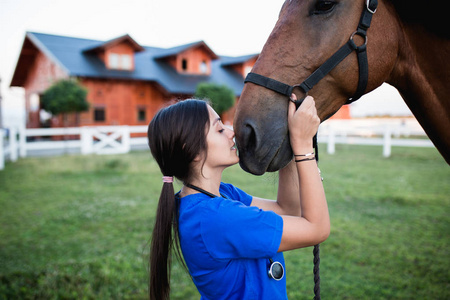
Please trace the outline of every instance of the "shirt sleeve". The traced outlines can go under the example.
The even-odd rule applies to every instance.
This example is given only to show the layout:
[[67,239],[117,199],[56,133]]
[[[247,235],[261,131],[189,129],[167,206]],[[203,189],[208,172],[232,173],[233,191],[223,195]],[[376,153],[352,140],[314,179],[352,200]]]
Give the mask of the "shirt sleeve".
[[240,201],[241,202],[247,206],[251,206],[252,199],[253,197],[242,190],[238,188],[231,184],[222,182],[220,186],[220,190],[228,197],[231,199]]
[[270,211],[264,211],[256,207],[247,206],[242,202],[220,198],[213,198],[213,209],[208,209],[203,212],[201,224],[201,232],[202,238],[207,250],[213,258],[218,259],[255,258],[268,258],[274,256],[277,252],[281,241],[283,225],[282,217]]

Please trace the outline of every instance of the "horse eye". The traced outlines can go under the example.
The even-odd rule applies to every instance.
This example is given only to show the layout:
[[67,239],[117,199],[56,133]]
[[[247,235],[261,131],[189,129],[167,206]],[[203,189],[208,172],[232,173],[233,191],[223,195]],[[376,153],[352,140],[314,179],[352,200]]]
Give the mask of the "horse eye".
[[331,1],[318,1],[315,6],[315,14],[322,14],[330,12],[335,7],[336,3],[337,2]]

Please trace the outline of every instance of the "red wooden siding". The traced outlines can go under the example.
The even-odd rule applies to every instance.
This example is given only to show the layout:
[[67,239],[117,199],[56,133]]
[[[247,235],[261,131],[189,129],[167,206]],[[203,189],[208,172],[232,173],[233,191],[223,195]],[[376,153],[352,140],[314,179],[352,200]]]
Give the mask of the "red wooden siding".
[[242,64],[236,64],[232,66],[233,69],[240,74],[245,78],[247,76],[248,72],[247,70],[252,68],[256,61],[258,57],[254,57],[254,58],[247,61]]
[[[156,84],[140,81],[134,81],[84,78],[79,81],[88,91],[87,99],[90,104],[90,108],[88,112],[80,113],[79,118],[72,116],[67,116],[66,126],[104,125],[147,125],[156,112],[170,99],[170,95],[166,95]],[[51,84],[59,79],[67,78],[65,71],[54,63],[39,51],[34,61],[29,70],[25,84],[26,109],[28,113],[27,128],[37,128],[42,127],[39,117],[39,113],[40,107],[31,107],[31,99],[33,94],[41,95]],[[97,107],[105,107],[106,117],[105,122],[98,122],[94,121],[94,109]],[[59,127],[63,126],[62,116],[58,118],[52,118],[51,127]],[[145,120],[139,120],[138,114],[139,109],[145,111]]]
[[[84,112],[80,114],[80,126],[95,125],[147,125],[158,110],[165,105],[170,100],[170,96],[166,95],[155,85],[151,83],[140,81],[110,80],[111,79],[96,79],[84,78],[81,83],[89,90],[87,98],[90,104],[90,108],[88,112]],[[105,121],[101,122],[94,120],[94,108],[105,108]],[[145,120],[139,120],[138,114],[139,110],[145,111]]]
[[41,52],[37,52],[35,58],[28,71],[24,86],[25,90],[26,107],[27,115],[27,128],[37,128],[41,127],[39,116],[40,102],[38,107],[31,107],[31,101],[32,95],[36,94],[38,100],[41,94],[56,80],[68,77],[66,72],[60,67],[53,62]]
[[[201,47],[195,47],[197,48],[192,48],[185,51],[181,53],[175,57],[170,59],[169,61],[174,68],[180,73],[193,74],[200,74],[209,75],[211,72],[211,56]],[[206,65],[206,72],[201,71],[201,64],[204,62]],[[186,64],[184,68],[183,64],[184,60]]]
[[131,59],[131,68],[128,70],[134,70],[134,50],[127,44],[123,43],[121,44],[117,44],[113,46],[106,48],[104,54],[104,62],[107,68],[110,69],[114,69],[111,65],[111,54],[126,55],[128,55]]

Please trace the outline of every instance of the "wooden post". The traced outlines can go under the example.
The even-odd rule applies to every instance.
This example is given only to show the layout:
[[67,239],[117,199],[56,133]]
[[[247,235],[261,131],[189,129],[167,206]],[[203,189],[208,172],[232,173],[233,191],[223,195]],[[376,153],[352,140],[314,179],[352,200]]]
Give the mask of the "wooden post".
[[22,158],[26,157],[27,150],[26,147],[26,129],[22,124],[19,128],[19,156]]
[[122,126],[122,142],[124,154],[130,152],[131,147],[130,138],[131,140],[131,135],[129,126]]
[[327,153],[330,154],[334,154],[335,152],[335,132],[332,125],[329,128],[327,148]]
[[16,127],[11,127],[10,130],[9,138],[10,152],[10,160],[13,162],[17,161],[18,155],[17,133],[17,131]]
[[390,157],[391,153],[391,143],[392,145],[391,136],[391,130],[389,126],[390,125],[385,125],[383,140],[383,157]]
[[91,130],[89,127],[82,127],[81,130],[80,138],[81,140],[81,153],[84,155],[91,154],[93,151],[93,138]]

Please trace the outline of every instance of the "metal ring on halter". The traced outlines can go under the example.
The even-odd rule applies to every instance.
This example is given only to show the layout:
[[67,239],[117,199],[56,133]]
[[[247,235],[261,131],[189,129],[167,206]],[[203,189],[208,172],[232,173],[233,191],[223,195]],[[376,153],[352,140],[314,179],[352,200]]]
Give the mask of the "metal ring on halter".
[[354,44],[354,41],[353,40],[355,35],[358,35],[364,38],[364,44],[359,46],[356,46],[357,48],[362,47],[364,46],[364,48],[367,44],[368,39],[366,34],[365,34],[361,32],[355,31],[351,34],[350,39]]
[[[291,98],[292,94],[289,98],[289,101],[293,102],[296,106],[297,110],[298,109],[304,100],[308,95],[308,92],[303,92],[304,93],[304,97],[300,99],[295,100]],[[293,88],[294,90],[296,87],[302,90],[303,91],[303,90],[300,85],[299,83],[298,85],[294,85]]]
[[308,96],[308,92],[307,94],[306,92],[304,97],[300,99],[294,100],[290,97],[289,98],[290,101],[294,103],[296,103],[298,101],[302,101]]

